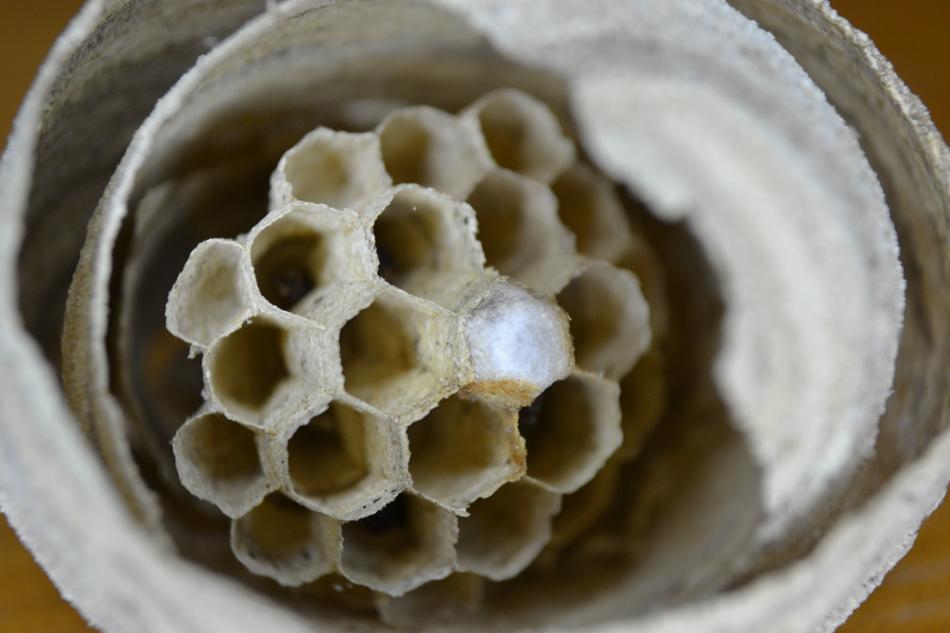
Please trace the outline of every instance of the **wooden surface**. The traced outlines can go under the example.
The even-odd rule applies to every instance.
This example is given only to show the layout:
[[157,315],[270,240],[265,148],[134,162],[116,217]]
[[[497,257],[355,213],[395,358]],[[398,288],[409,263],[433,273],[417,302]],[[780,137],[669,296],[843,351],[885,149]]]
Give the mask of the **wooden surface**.
[[[928,104],[941,131],[950,133],[950,0],[831,0],[841,13],[872,37],[910,87]],[[844,633],[950,633],[950,504],[945,502],[925,525],[912,551],[888,576],[883,584],[840,630]],[[79,0],[0,0],[0,131],[5,138],[17,107],[49,46],[81,4]],[[0,633],[77,633],[92,631],[58,593],[0,516]]]

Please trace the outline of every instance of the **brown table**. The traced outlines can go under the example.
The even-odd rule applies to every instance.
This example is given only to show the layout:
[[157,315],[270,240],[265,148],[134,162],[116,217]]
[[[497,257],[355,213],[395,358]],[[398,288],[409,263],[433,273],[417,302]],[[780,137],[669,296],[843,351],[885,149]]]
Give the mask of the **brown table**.
[[[883,52],[894,62],[898,72],[930,107],[938,126],[947,134],[950,121],[950,0],[831,0],[841,13],[871,35]],[[841,630],[845,633],[942,633],[950,631],[950,507],[948,501],[929,519],[909,555],[888,575],[883,584]],[[15,111],[48,47],[81,4],[81,0],[0,0],[0,127],[5,138]],[[0,516],[0,633],[76,633],[92,631],[62,598]]]

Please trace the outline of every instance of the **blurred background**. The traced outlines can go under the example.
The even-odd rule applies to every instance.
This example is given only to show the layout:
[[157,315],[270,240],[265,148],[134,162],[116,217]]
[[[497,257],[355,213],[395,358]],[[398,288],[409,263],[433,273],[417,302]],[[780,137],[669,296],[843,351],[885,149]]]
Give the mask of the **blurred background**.
[[[930,108],[934,119],[946,138],[950,136],[950,0],[831,0],[831,4],[857,27],[868,33],[896,68],[898,73]],[[929,518],[910,554],[886,577],[885,581],[840,630],[844,633],[944,633],[950,630],[950,502],[946,502]],[[50,45],[83,3],[79,0],[0,0],[0,132],[5,140],[14,115]],[[0,633],[79,633],[92,631],[58,593],[0,515]]]

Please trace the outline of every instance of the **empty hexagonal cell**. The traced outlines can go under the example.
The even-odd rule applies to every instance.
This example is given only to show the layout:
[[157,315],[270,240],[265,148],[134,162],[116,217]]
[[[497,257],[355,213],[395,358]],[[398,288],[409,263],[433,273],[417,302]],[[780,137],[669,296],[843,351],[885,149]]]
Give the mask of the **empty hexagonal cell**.
[[383,164],[378,137],[372,133],[352,133],[335,131],[325,128],[319,128],[307,135],[283,156],[271,180],[271,207],[277,208],[293,200],[324,204],[338,208],[348,208],[358,211],[371,200],[390,186],[391,180]]
[[665,337],[669,327],[670,318],[665,275],[653,246],[639,233],[633,231],[630,247],[625,254],[616,261],[617,266],[629,270],[636,276],[643,294],[649,306],[652,335],[654,339],[661,339]]
[[622,416],[623,444],[617,453],[625,459],[634,459],[640,454],[647,437],[658,424],[666,407],[667,391],[666,368],[662,352],[653,346],[637,363],[633,370],[621,379],[620,384],[621,392],[620,401]]
[[404,431],[395,424],[358,408],[355,403],[335,400],[292,432],[286,443],[286,463],[289,486],[288,494],[303,505],[342,520],[357,519],[376,512],[395,498],[408,484],[406,469],[407,451]]
[[571,317],[570,328],[575,348],[575,356],[578,367],[616,380],[628,372],[647,348],[651,338],[648,306],[640,291],[636,278],[629,272],[601,262],[590,262],[584,271],[574,278],[557,296],[557,302]]
[[253,311],[248,272],[242,266],[242,250],[238,244],[229,240],[213,239],[201,243],[193,250],[170,292],[166,308],[167,327],[174,335],[191,344],[203,347],[209,344],[218,336],[250,317]]
[[493,580],[502,580],[513,577],[525,569],[536,557],[550,538],[552,518],[560,508],[560,495],[544,489],[528,481],[519,481],[503,487],[490,497],[476,501],[470,508],[470,516],[459,518],[459,536],[457,551],[459,569],[476,573]]
[[444,352],[452,329],[452,315],[438,310],[397,290],[385,290],[370,305],[345,324],[340,334],[340,348],[346,391],[394,417],[421,415],[458,387],[454,382],[456,360]]
[[262,469],[255,433],[218,412],[203,412],[189,419],[175,434],[172,444],[176,466],[182,484],[195,496],[213,503],[225,514],[230,517],[240,516],[259,503],[274,487],[267,479]]
[[238,560],[253,573],[269,577],[286,586],[298,586],[312,581],[335,570],[341,546],[340,527],[338,522],[306,509],[280,494],[276,493],[267,497],[257,506],[245,515],[233,521],[231,527],[231,547]]
[[524,93],[509,89],[503,89],[488,94],[467,109],[463,116],[481,131],[491,157],[497,165],[545,183],[550,183],[575,160],[574,144],[565,135],[558,120],[545,104]]
[[620,424],[619,386],[615,383],[585,372],[574,372],[571,376],[552,385],[539,397],[539,401],[521,410],[519,428],[527,443],[527,475],[554,491],[565,493],[574,492],[590,480],[620,446],[622,439]]
[[256,317],[233,332],[215,342],[209,349],[204,358],[206,381],[213,397],[229,416],[253,426],[259,427],[263,424],[267,415],[283,404],[299,387],[298,381],[291,375],[285,356],[284,347],[289,332],[282,324],[265,317]]
[[557,216],[557,200],[547,187],[510,171],[493,170],[477,185],[468,200],[475,210],[478,223],[478,238],[482,245],[487,263],[503,274],[517,279],[532,289],[545,294],[552,294],[562,287],[574,272],[574,238],[563,226]]
[[442,111],[426,106],[417,106],[398,110],[386,118],[377,129],[380,140],[384,164],[394,183],[414,183],[435,189],[456,198],[464,199],[492,164],[483,144],[475,131],[455,117]]
[[365,587],[353,583],[338,573],[331,573],[298,588],[297,592],[313,597],[327,605],[337,608],[341,608],[352,614],[360,613],[372,617],[377,615],[377,603],[379,594]]
[[563,497],[560,510],[554,518],[552,530],[552,537],[548,545],[554,547],[562,547],[572,542],[589,530],[602,516],[614,497],[620,472],[618,460],[611,459],[597,474],[594,478],[578,490]]
[[443,579],[429,582],[399,597],[377,594],[376,605],[379,615],[383,622],[391,626],[411,630],[419,630],[438,622],[448,622],[466,614],[474,612],[482,601],[485,580],[475,574],[465,573],[453,573]]
[[328,313],[326,320],[340,312],[340,304],[345,303],[346,293],[327,301],[328,286],[368,281],[372,277],[374,265],[367,241],[361,238],[359,223],[355,215],[349,212],[332,209],[324,205],[308,205],[296,204],[271,213],[255,227],[248,237],[250,256],[259,291],[266,300],[280,309],[305,313],[312,317]]
[[453,396],[442,402],[424,418],[409,426],[410,468],[414,489],[428,498],[455,511],[463,511],[475,499],[489,495],[506,482],[519,478],[525,471],[525,450],[523,440],[517,432],[517,414],[484,403]]
[[343,525],[343,548],[340,569],[343,574],[352,581],[391,595],[401,595],[430,581],[446,577],[452,570],[455,563],[455,544],[458,534],[456,515],[414,495],[405,493],[395,498],[391,503],[369,517]]
[[576,247],[579,252],[593,258],[614,262],[630,248],[632,237],[630,227],[621,201],[613,184],[585,164],[575,163],[553,183],[552,189],[558,200],[558,210],[560,218],[576,237]]
[[378,273],[388,282],[408,292],[449,308],[455,307],[471,285],[480,281],[484,276],[483,268],[485,260],[481,247],[475,236],[475,214],[470,206],[437,192],[414,185],[398,187],[375,221],[373,229],[378,260]]

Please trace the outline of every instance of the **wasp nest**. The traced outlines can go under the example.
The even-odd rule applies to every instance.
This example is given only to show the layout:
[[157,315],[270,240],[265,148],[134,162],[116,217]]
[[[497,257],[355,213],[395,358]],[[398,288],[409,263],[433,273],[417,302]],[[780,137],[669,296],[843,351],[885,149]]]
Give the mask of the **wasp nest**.
[[[231,518],[231,549],[248,570],[296,587],[332,574],[393,597],[457,572],[501,581],[521,573],[551,541],[564,542],[595,520],[603,505],[598,494],[578,496],[561,515],[562,500],[632,455],[651,416],[640,413],[651,391],[632,384],[622,402],[621,382],[637,381],[633,370],[651,342],[650,313],[635,273],[616,264],[636,258],[637,246],[614,187],[578,160],[557,119],[543,104],[518,90],[491,92],[457,116],[423,105],[396,110],[367,134],[315,129],[284,155],[271,179],[270,212],[249,232],[234,240],[210,239],[195,247],[172,289],[166,311],[168,329],[202,354],[206,404],[178,430],[173,443],[178,474],[187,489]],[[631,427],[624,447],[624,415]]]
[[24,106],[0,170],[6,309],[0,311],[0,349],[9,369],[0,388],[0,496],[5,513],[56,583],[94,625],[106,631],[375,631],[392,624],[414,629],[496,633],[542,629],[669,631],[831,631],[895,562],[950,480],[946,377],[950,359],[946,294],[949,152],[922,108],[865,38],[815,0],[535,0],[392,0],[387,2],[90,0],[50,56]]

